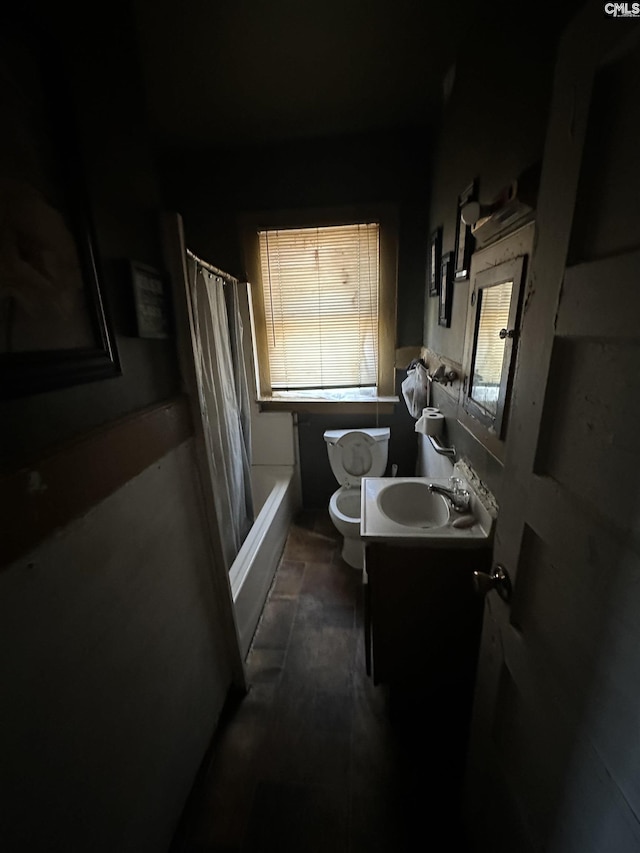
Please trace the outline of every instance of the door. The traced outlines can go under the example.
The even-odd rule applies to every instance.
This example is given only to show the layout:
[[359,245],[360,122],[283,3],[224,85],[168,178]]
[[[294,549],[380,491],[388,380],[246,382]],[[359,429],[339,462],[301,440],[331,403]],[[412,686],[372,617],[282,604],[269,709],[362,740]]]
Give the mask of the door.
[[493,560],[509,571],[514,588],[508,604],[493,591],[486,596],[466,787],[466,815],[476,850],[561,853],[625,853],[640,850],[640,411],[640,42],[640,21],[604,16],[602,4],[592,4],[573,21],[561,42],[547,137],[537,215],[537,236],[526,290]]

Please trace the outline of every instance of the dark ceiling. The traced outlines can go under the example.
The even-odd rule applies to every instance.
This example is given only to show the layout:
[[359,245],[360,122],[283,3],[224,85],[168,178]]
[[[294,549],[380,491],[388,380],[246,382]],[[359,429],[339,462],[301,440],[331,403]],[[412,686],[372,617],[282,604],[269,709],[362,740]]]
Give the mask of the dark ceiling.
[[221,136],[240,144],[366,131],[373,129],[426,124],[441,102],[443,77],[455,57],[456,49],[472,26],[479,4],[470,0],[442,0],[438,3],[412,0],[254,0],[134,0],[149,114],[162,147],[189,147],[221,144]]
[[511,26],[519,39],[535,38],[539,32],[557,29],[564,3],[521,3],[498,0],[280,0],[134,0],[149,121],[159,148],[232,147],[307,137],[319,137],[430,124],[442,104],[443,78],[472,39],[479,46],[498,29]]

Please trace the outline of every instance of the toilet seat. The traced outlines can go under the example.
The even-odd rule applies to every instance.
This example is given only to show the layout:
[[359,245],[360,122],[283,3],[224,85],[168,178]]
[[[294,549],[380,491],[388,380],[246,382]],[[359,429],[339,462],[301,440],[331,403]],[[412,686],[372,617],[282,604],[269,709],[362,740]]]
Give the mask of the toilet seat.
[[332,494],[330,500],[330,509],[339,521],[347,525],[356,525],[359,531],[361,508],[360,510],[361,491],[359,487],[352,487],[342,486]]

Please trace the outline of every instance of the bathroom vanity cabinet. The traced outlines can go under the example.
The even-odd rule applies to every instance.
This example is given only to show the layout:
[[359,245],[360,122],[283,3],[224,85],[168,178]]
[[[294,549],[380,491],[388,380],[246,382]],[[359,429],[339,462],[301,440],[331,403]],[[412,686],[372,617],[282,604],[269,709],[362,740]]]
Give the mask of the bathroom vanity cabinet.
[[474,589],[473,571],[490,571],[491,547],[458,549],[395,545],[382,542],[366,543],[364,583],[365,603],[365,634],[367,670],[375,683],[430,684],[435,690],[473,688],[484,601]]

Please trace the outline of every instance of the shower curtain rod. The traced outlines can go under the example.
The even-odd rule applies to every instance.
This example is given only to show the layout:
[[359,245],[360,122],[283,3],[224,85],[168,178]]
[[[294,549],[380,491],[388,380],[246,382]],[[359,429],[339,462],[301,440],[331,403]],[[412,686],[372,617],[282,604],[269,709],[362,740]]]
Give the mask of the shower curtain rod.
[[225,272],[203,260],[197,256],[191,251],[188,248],[186,251],[188,256],[199,264],[208,271],[222,278],[231,283],[239,283],[239,279]]

